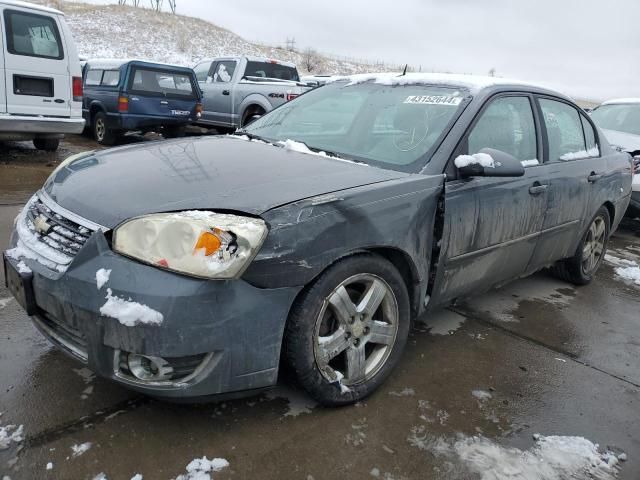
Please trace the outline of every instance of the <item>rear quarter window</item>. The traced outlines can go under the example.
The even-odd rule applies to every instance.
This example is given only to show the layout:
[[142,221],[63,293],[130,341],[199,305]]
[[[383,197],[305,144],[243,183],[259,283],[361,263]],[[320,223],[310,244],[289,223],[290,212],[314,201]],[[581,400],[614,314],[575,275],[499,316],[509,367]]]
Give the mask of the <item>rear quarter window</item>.
[[4,14],[7,49],[10,54],[60,60],[64,58],[64,51],[59,30],[55,19],[50,16],[12,10],[5,10]]
[[245,71],[244,76],[249,77],[278,79],[282,80],[299,81],[299,77],[296,68],[276,63],[249,61],[247,64]]
[[103,73],[103,70],[98,70],[95,69],[87,71],[85,79],[85,85],[90,86],[96,86],[100,85]]
[[134,92],[145,95],[195,99],[197,96],[195,86],[195,78],[186,73],[178,72],[174,72],[167,70],[148,68],[133,67],[130,77],[129,84],[129,89]]
[[102,79],[101,85],[106,86],[117,86],[119,82],[120,78],[120,70],[105,70]]

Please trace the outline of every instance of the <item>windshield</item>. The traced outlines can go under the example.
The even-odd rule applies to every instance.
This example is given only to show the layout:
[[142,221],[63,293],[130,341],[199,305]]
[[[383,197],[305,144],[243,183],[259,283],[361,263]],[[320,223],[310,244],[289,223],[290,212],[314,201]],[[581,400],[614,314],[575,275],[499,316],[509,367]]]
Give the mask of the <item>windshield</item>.
[[310,149],[334,153],[339,156],[402,171],[410,171],[414,169],[413,165],[428,154],[432,154],[440,139],[465,103],[465,92],[453,87],[414,85],[385,85],[369,82],[352,85],[342,80],[313,90],[263,116],[246,128],[246,132],[273,142],[291,140],[305,143]]
[[594,121],[600,128],[605,129],[619,131],[636,135],[640,135],[640,103],[636,104],[613,104],[600,106],[592,112],[591,116]]

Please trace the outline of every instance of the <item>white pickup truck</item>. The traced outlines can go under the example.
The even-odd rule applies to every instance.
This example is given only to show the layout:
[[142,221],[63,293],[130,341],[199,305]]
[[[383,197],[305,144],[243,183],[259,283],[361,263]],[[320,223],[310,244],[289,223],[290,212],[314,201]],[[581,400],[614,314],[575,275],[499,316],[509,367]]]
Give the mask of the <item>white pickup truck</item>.
[[212,126],[221,129],[234,129],[245,125],[276,107],[298,96],[308,90],[309,86],[301,82],[295,64],[257,57],[242,56],[244,57],[226,57],[203,60],[193,68],[204,95],[202,116],[198,123],[207,126]]

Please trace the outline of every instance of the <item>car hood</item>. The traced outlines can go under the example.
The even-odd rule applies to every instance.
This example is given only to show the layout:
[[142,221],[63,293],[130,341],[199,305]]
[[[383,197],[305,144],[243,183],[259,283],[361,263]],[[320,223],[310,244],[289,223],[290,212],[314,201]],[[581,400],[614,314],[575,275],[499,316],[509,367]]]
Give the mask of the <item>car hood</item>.
[[605,129],[601,129],[610,144],[621,148],[625,151],[631,153],[640,151],[640,135],[637,135],[619,131]]
[[44,190],[57,204],[82,217],[108,228],[113,228],[126,219],[150,213],[196,209],[205,209],[242,212],[258,215],[276,207],[302,199],[345,189],[404,177],[408,174],[311,154],[298,152],[276,146],[235,137],[222,136],[152,142],[96,152],[76,159],[55,171],[45,183]]

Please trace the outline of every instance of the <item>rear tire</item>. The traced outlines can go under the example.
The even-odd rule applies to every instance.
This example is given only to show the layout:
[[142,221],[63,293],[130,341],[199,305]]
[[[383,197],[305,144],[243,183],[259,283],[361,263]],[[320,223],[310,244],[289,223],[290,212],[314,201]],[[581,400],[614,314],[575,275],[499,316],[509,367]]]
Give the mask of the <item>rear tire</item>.
[[117,140],[117,135],[115,131],[107,127],[106,116],[104,112],[97,112],[93,118],[92,127],[94,138],[99,144],[110,146],[115,144]]
[[610,225],[610,217],[608,209],[602,206],[593,218],[588,228],[580,242],[574,256],[556,263],[552,269],[553,274],[563,280],[578,285],[585,285],[591,282],[595,274],[603,260],[605,255],[609,239]]
[[244,113],[242,117],[241,126],[243,128],[247,126],[254,121],[258,119],[266,113],[262,107],[256,106],[248,107]]
[[294,304],[287,323],[284,340],[284,357],[296,380],[312,397],[323,405],[332,406],[352,404],[365,398],[376,390],[385,380],[399,361],[406,345],[410,324],[409,296],[403,278],[394,266],[384,258],[370,254],[361,254],[344,259],[331,266],[307,287]]
[[33,141],[34,147],[38,150],[53,152],[57,150],[59,146],[60,140],[56,138],[35,138]]

